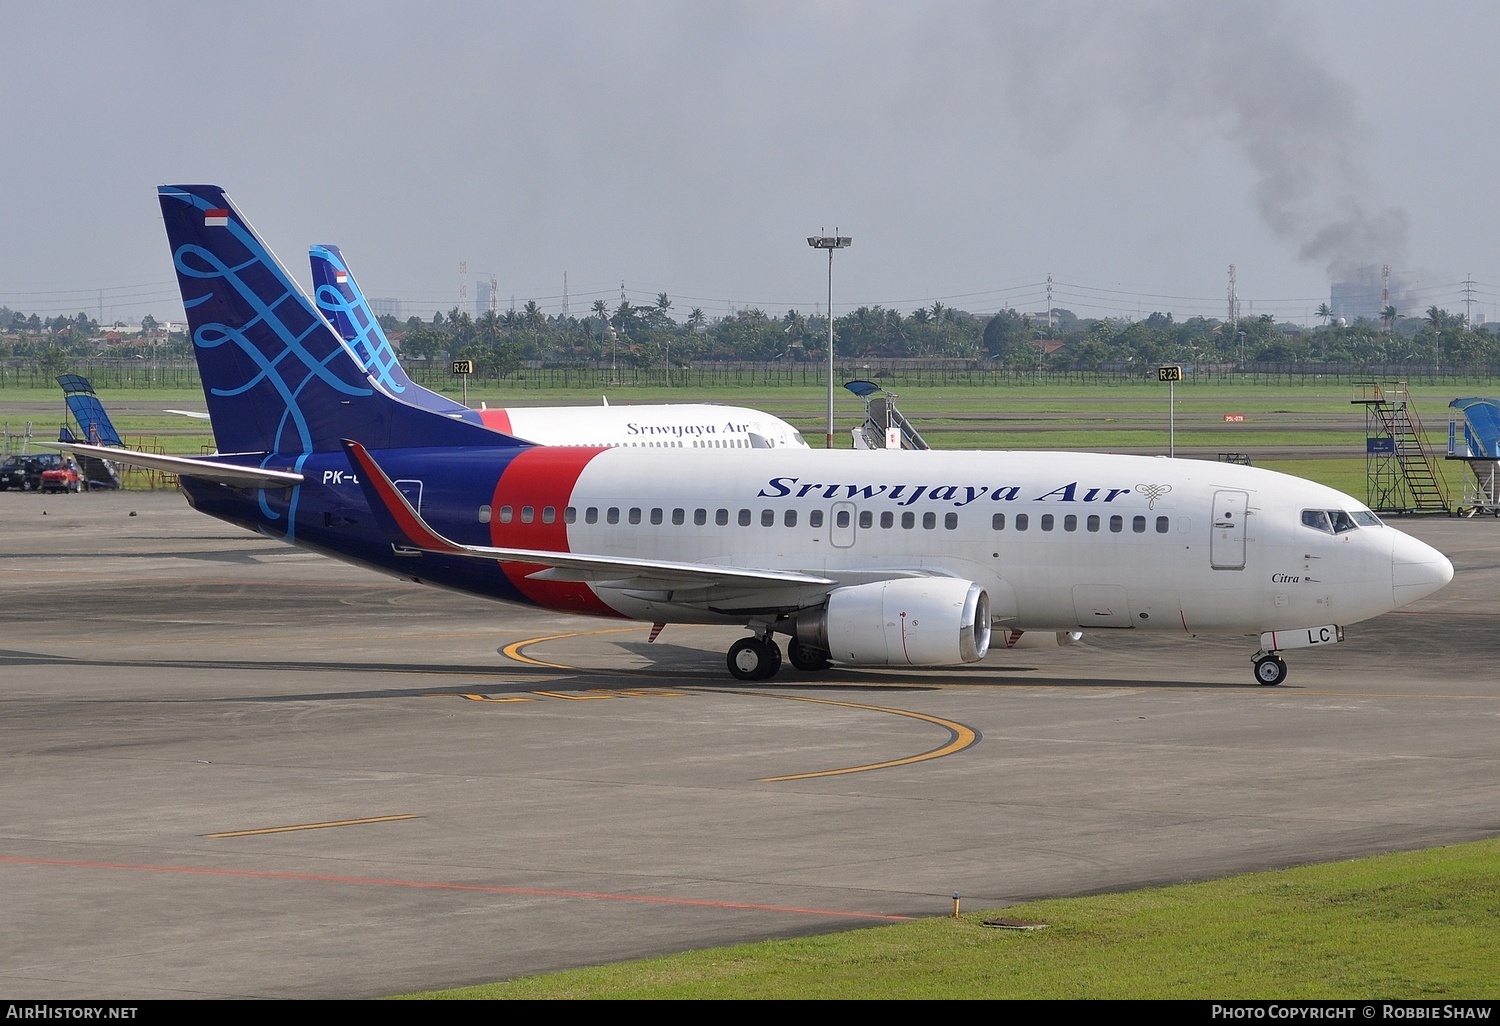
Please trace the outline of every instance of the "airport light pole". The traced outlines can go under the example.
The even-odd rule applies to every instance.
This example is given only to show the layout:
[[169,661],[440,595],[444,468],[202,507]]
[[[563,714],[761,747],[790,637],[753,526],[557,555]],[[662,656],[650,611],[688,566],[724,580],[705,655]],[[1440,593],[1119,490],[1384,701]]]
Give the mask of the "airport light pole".
[[828,354],[827,431],[826,446],[831,449],[834,445],[834,334],[831,298],[832,294],[832,271],[834,250],[851,246],[852,238],[837,235],[837,227],[833,236],[824,235],[808,237],[807,242],[812,248],[828,250]]

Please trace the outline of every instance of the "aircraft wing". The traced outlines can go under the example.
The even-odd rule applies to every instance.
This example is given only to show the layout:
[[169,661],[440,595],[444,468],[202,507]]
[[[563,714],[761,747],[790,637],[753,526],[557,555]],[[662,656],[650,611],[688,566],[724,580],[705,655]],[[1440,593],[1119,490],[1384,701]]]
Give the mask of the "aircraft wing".
[[116,463],[171,473],[176,475],[242,487],[248,486],[278,488],[290,487],[303,483],[304,475],[295,472],[244,466],[194,458],[137,452],[129,449],[76,443],[44,442],[33,440],[31,444],[60,451],[86,454]]
[[162,412],[180,415],[194,419],[209,420],[210,418],[208,412],[169,409]]
[[636,587],[651,581],[678,586],[725,584],[778,587],[793,586],[829,586],[838,583],[825,577],[800,572],[541,550],[466,545],[448,539],[428,525],[360,443],[345,439],[343,443],[352,463],[360,469],[359,481],[374,511],[396,544],[407,545],[424,552],[497,561],[538,565],[548,568],[530,576],[540,579],[607,580],[614,584],[629,582]]

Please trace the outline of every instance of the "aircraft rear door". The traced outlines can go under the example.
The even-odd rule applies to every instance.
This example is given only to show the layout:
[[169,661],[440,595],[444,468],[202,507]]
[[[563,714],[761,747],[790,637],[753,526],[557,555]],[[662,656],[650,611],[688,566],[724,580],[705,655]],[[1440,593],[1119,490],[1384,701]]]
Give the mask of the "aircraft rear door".
[[423,484],[422,480],[408,479],[394,481],[394,483],[398,490],[406,499],[415,511],[421,514]]
[[1235,490],[1221,490],[1214,493],[1210,553],[1211,568],[1217,570],[1243,570],[1246,563],[1246,511],[1248,503],[1248,493]]

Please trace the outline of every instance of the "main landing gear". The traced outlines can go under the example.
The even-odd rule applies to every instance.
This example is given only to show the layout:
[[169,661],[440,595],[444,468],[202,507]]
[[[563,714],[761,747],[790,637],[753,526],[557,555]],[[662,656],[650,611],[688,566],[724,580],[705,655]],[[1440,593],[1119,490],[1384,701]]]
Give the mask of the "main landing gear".
[[[782,651],[770,633],[763,636],[754,636],[740,639],[731,646],[727,655],[727,663],[730,674],[737,679],[744,681],[764,680],[775,676],[782,666]],[[801,643],[794,637],[788,642],[787,657],[794,667],[805,672],[817,672],[828,669],[831,664],[828,652]]]
[[1286,663],[1276,652],[1257,652],[1253,658],[1254,664],[1254,674],[1258,683],[1265,686],[1275,686],[1280,684],[1285,680],[1288,670]]
[[731,646],[727,655],[728,670],[736,679],[747,681],[768,679],[776,674],[782,664],[782,652],[773,638],[768,636],[742,638]]

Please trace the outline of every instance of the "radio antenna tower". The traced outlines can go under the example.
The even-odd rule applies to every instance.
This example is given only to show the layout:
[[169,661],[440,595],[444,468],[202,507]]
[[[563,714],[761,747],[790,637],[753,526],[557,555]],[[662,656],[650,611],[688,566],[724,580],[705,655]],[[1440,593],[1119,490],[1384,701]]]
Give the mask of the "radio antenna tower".
[[564,274],[561,317],[566,319],[569,315],[568,278],[566,270]]
[[1053,321],[1053,279],[1051,274],[1049,273],[1046,280],[1047,306],[1047,319],[1049,337],[1052,333]]
[[1474,300],[1474,288],[1476,283],[1472,278],[1472,272],[1466,278],[1463,283],[1465,294],[1465,328],[1472,326],[1471,311],[1471,307]]
[[1389,287],[1390,275],[1390,268],[1389,264],[1384,264],[1382,270],[1382,309],[1390,305],[1390,291]]
[[1228,319],[1231,325],[1232,331],[1237,330],[1239,315],[1239,302],[1237,297],[1236,274],[1236,265],[1230,264],[1228,270]]
[[498,303],[497,299],[498,285],[497,278],[494,274],[490,274],[489,304],[489,312],[494,313],[498,313]]
[[467,303],[467,265],[466,261],[460,261],[459,266],[459,277],[458,310],[462,312],[465,310]]

